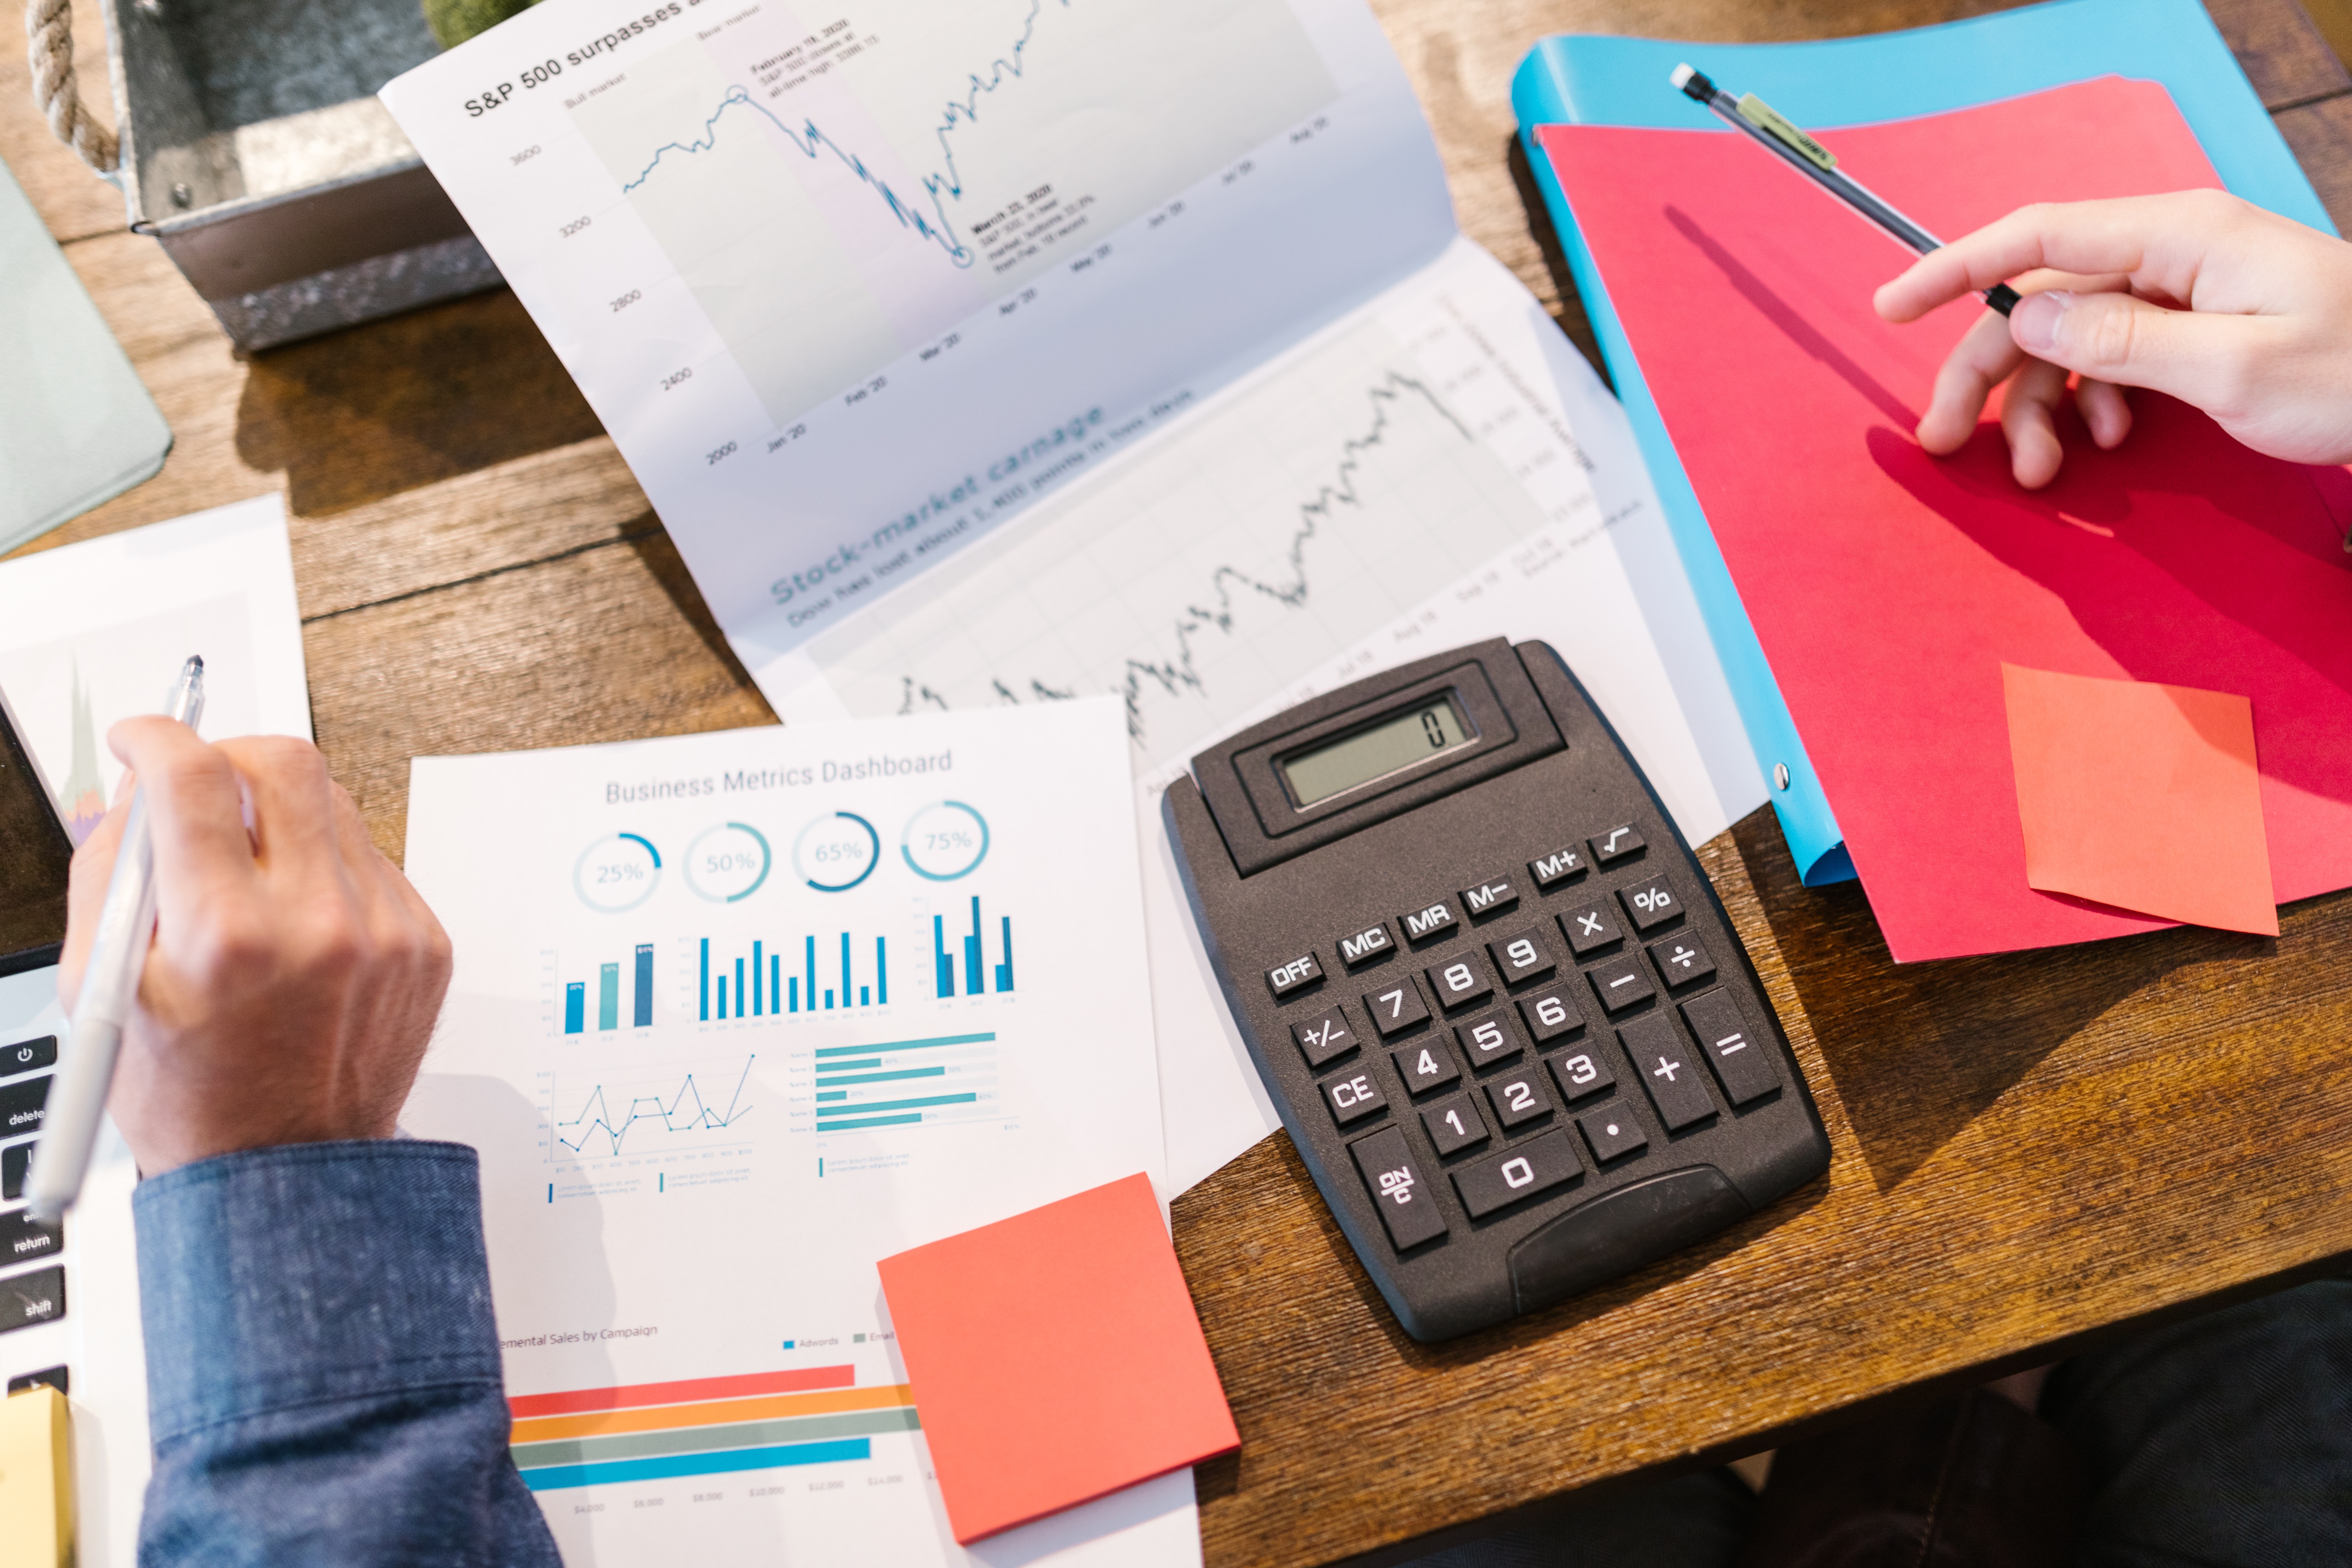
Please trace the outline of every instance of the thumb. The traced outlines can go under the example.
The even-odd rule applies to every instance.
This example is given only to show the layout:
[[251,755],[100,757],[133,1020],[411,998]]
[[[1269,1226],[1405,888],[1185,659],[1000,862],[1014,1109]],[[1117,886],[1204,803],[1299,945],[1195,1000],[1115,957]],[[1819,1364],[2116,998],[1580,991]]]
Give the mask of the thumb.
[[2094,380],[2163,392],[2210,412],[2219,392],[2233,381],[2232,370],[2252,353],[2259,328],[2252,318],[2166,309],[2119,292],[2077,293],[2052,290],[2030,295],[2014,306],[2010,318],[2011,339],[2028,353]]

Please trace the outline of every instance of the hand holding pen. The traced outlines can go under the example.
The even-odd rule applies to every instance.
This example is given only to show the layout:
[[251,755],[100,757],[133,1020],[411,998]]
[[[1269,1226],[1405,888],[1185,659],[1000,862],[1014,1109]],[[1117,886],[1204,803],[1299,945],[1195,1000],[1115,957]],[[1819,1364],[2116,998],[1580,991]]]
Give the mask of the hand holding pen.
[[[152,839],[153,938],[133,976],[110,1103],[142,1173],[151,1175],[215,1155],[262,1146],[390,1136],[435,1024],[451,970],[446,933],[400,871],[375,848],[355,807],[308,742],[257,737],[207,744],[182,723],[142,717],[114,726],[108,741],[132,770]],[[101,909],[130,837],[131,802],[121,800],[76,857],[61,984],[74,1025],[32,1175],[38,1183],[57,1136],[98,970]],[[74,1162],[62,1201],[79,1186],[80,1162]]]

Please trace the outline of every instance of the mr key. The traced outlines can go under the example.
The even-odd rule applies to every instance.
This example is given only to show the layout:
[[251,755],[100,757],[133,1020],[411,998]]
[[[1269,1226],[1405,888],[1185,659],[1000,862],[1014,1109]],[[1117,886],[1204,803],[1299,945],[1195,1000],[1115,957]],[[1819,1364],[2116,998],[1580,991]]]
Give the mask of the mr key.
[[1197,756],[1163,804],[1196,921],[1233,1014],[1299,1152],[1363,1265],[1409,1333],[1430,1341],[1464,1334],[1578,1292],[1742,1221],[1827,1168],[1828,1142],[1787,1042],[1709,883],[1647,782],[1551,649],[1496,640],[1442,655],[1316,700]]

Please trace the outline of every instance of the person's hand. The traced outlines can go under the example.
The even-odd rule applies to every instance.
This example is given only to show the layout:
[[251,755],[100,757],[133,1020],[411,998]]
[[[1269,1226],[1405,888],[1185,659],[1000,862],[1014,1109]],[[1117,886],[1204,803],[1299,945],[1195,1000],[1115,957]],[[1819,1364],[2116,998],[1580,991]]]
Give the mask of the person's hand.
[[[183,724],[145,717],[114,725],[108,741],[142,786],[152,833],[157,922],[109,1103],[145,1175],[216,1154],[269,1145],[390,1136],[435,1023],[452,968],[446,933],[405,879],[373,845],[353,805],[309,742],[257,737],[207,745]],[[69,1005],[78,994],[131,798],[129,777],[112,810],[74,858],[60,990]]]
[[2063,460],[2052,415],[2074,374],[2077,404],[2096,444],[2111,449],[2127,436],[2132,417],[2123,387],[2147,387],[2201,408],[2244,445],[2273,457],[2311,464],[2352,460],[2352,246],[2216,190],[2026,207],[1928,254],[1875,292],[1876,311],[1890,321],[1913,321],[1941,304],[2006,279],[2027,296],[2006,320],[1990,310],[1968,331],[1940,371],[1916,437],[1929,453],[1957,451],[1972,435],[1991,388],[2009,380],[2000,418],[2017,482],[2031,489],[2051,482]]

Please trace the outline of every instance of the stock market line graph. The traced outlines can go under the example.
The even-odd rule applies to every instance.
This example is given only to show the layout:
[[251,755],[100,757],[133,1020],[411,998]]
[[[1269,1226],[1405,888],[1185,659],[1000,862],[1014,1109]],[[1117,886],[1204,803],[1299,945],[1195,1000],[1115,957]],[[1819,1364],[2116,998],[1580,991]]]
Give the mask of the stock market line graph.
[[1234,398],[1142,460],[1045,506],[971,555],[878,607],[863,628],[818,640],[816,658],[856,711],[908,713],[1111,692],[1125,703],[1130,736],[1146,760],[1161,760],[1274,692],[1281,674],[1344,650],[1426,595],[1541,526],[1541,512],[1431,376],[1377,326],[1337,341],[1276,381]]

